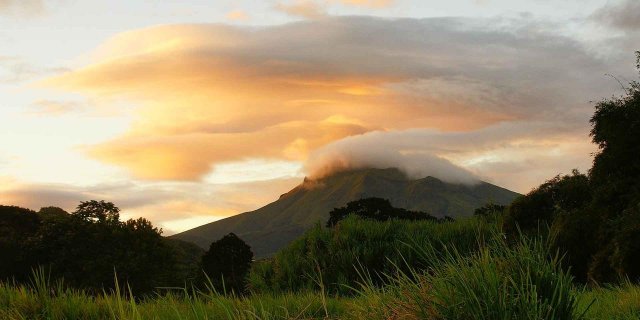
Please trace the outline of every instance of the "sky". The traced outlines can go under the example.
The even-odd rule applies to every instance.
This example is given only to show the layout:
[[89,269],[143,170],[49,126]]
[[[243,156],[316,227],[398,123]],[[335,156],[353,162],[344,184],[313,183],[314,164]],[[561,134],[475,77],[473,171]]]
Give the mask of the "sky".
[[431,175],[466,184],[469,176],[524,193],[557,174],[589,169],[595,149],[589,138],[589,119],[596,101],[623,93],[622,84],[636,77],[634,51],[640,49],[640,0],[463,0],[435,1],[383,0],[181,1],[47,0],[0,0],[0,204],[20,205],[36,210],[44,206],[58,206],[71,211],[81,200],[100,199],[113,202],[123,210],[123,217],[147,217],[168,235],[265,205],[301,182],[304,176],[320,176],[335,167],[398,166],[414,176]]

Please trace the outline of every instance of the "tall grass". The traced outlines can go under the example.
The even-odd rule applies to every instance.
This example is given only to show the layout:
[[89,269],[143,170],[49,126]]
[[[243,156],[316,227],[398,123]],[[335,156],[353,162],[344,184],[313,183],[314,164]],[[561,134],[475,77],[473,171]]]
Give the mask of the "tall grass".
[[640,319],[640,286],[627,282],[618,286],[614,286],[578,289],[579,298],[578,302],[582,308],[589,308],[587,315],[589,319],[635,320]]
[[54,294],[42,294],[38,288],[5,284],[0,284],[0,319],[130,319],[134,320],[143,319],[320,319],[342,319],[347,312],[348,300],[323,297],[318,293],[312,292],[295,294],[269,295],[259,295],[243,298],[213,294],[199,293],[195,295],[182,292],[170,292],[140,301],[131,298],[122,292],[112,292],[94,296],[88,295],[82,292],[68,289]]
[[469,254],[458,251],[455,247],[437,248],[430,246],[420,248],[421,254],[433,261],[428,270],[422,271],[412,270],[408,273],[390,276],[392,285],[376,290],[367,279],[362,283],[360,291],[362,296],[378,296],[376,312],[368,313],[364,307],[361,317],[376,319],[581,319],[587,308],[579,308],[577,293],[573,290],[572,277],[561,269],[557,256],[551,255],[544,241],[523,238],[517,245],[510,245],[502,237],[494,236],[476,252]]
[[383,285],[386,281],[386,275],[400,271],[407,271],[406,266],[410,266],[414,269],[426,269],[433,262],[418,254],[415,248],[430,246],[438,250],[447,246],[452,247],[464,254],[477,250],[479,246],[478,239],[485,239],[495,233],[496,223],[488,223],[480,219],[465,219],[448,223],[441,223],[430,221],[410,221],[394,220],[379,222],[349,217],[334,228],[324,228],[318,225],[277,254],[272,260],[257,263],[249,276],[249,285],[252,292],[272,292],[303,291],[316,289],[317,270],[321,270],[323,283],[329,293],[348,294],[360,278],[359,266],[365,266],[375,285]]

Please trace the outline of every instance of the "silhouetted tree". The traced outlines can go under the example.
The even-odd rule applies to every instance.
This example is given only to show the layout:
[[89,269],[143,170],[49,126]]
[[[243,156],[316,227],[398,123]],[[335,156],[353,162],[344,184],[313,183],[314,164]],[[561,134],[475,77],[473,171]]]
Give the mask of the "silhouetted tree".
[[493,221],[498,217],[503,215],[507,207],[504,205],[497,204],[490,202],[481,207],[474,209],[474,216],[481,217],[488,220]]
[[12,278],[19,280],[24,280],[29,276],[30,270],[29,266],[33,263],[32,258],[27,249],[27,240],[34,235],[40,226],[41,222],[40,218],[34,211],[27,209],[14,206],[0,206],[0,280]]
[[[592,128],[591,135],[593,142],[597,144],[599,149],[595,156],[589,176],[594,192],[593,210],[599,213],[598,217],[600,226],[598,233],[594,234],[601,245],[594,257],[590,272],[591,279],[602,281],[611,281],[621,277],[630,277],[636,281],[640,276],[640,246],[638,242],[640,238],[640,163],[639,159],[640,151],[640,82],[632,81],[622,97],[606,99],[598,103],[594,114],[591,119]],[[640,73],[640,52],[636,52],[636,63]]]
[[592,195],[591,188],[588,177],[574,169],[571,175],[557,176],[552,179],[547,181],[527,194],[516,199],[509,207],[504,220],[504,227],[506,232],[512,234],[516,234],[518,226],[524,232],[536,231],[540,227],[550,226],[553,220],[559,212],[569,212],[584,208],[591,203]]
[[91,222],[104,223],[108,223],[119,224],[119,215],[120,209],[110,202],[106,202],[103,200],[99,201],[93,200],[81,202],[73,213],[76,216],[86,221]]
[[425,212],[406,210],[407,209],[393,207],[387,199],[372,197],[349,202],[345,207],[335,208],[329,213],[330,217],[326,225],[328,227],[332,227],[345,218],[350,215],[355,215],[362,218],[370,219],[380,221],[385,221],[391,219],[416,220],[439,220]]
[[202,257],[202,270],[207,275],[215,289],[221,292],[234,292],[238,294],[244,293],[246,281],[245,278],[251,266],[253,255],[250,247],[241,239],[233,233],[229,233],[222,238],[212,243],[209,249]]

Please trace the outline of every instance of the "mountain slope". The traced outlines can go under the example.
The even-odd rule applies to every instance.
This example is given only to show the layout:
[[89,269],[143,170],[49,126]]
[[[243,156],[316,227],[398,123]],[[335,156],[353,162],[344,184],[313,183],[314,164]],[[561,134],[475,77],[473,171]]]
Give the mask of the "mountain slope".
[[256,257],[267,257],[299,236],[306,230],[318,222],[325,224],[332,208],[344,206],[348,202],[368,197],[377,197],[389,199],[393,206],[414,210],[426,211],[435,216],[459,217],[472,215],[474,209],[490,201],[500,204],[509,204],[518,194],[503,188],[484,182],[472,186],[446,183],[432,177],[414,180],[408,178],[396,169],[363,169],[334,174],[316,181],[307,180],[282,196],[276,201],[254,211],[241,214],[211,223],[174,235],[175,238],[195,243],[204,248],[208,248],[209,244],[230,232],[234,232],[251,246]]

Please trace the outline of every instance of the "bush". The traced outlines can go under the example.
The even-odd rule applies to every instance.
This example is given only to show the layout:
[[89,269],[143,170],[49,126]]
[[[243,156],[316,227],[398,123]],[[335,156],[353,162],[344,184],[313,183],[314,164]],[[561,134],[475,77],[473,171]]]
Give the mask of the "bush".
[[449,223],[440,223],[432,221],[413,221],[391,220],[384,222],[363,219],[353,216],[342,221],[334,228],[323,228],[319,225],[309,231],[281,251],[271,261],[264,261],[252,268],[249,278],[249,286],[254,292],[271,291],[308,290],[316,288],[320,280],[329,292],[353,293],[348,287],[356,286],[362,279],[363,273],[371,275],[374,283],[379,286],[387,281],[386,275],[395,273],[398,268],[405,269],[407,265],[420,269],[428,268],[430,262],[423,259],[413,248],[428,245],[438,247],[451,246],[462,252],[472,252],[478,248],[478,238],[483,239],[490,235],[497,224],[490,224],[475,218],[465,219]]
[[552,179],[547,181],[527,194],[518,198],[509,206],[504,221],[504,228],[506,232],[512,235],[517,235],[520,231],[527,232],[537,231],[540,226],[550,225],[559,212],[569,212],[582,209],[590,204],[592,197],[590,184],[587,176],[574,170],[571,175],[557,176]]

